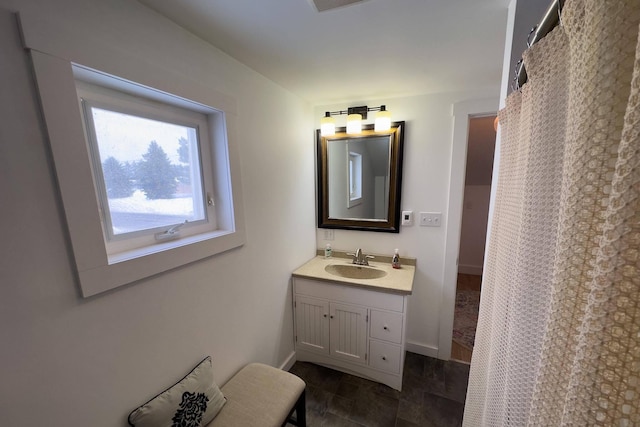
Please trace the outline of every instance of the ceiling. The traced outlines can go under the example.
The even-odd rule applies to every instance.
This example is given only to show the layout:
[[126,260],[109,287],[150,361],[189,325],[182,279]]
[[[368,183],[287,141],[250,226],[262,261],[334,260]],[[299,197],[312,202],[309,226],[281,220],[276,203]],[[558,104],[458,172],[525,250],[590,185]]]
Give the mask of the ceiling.
[[319,12],[310,0],[138,0],[285,88],[315,105],[443,92],[461,91],[476,88],[499,90],[506,26],[508,0],[369,0]]

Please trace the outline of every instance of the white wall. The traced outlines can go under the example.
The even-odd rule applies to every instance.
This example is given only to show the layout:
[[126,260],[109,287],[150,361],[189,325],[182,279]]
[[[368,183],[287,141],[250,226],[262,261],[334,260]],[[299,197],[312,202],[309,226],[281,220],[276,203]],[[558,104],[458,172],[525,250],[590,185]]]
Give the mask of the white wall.
[[464,199],[460,245],[458,270],[460,273],[481,275],[482,271],[484,256],[484,250],[487,231],[488,213],[491,185],[466,185],[464,192]]
[[50,44],[70,59],[87,58],[109,64],[111,50],[133,57],[147,64],[151,74],[157,66],[181,76],[174,85],[206,85],[236,99],[240,124],[237,133],[240,154],[247,236],[246,246],[88,299],[80,297],[60,197],[27,54],[22,49],[14,14],[0,13],[0,77],[0,222],[3,226],[0,265],[0,426],[125,426],[128,412],[179,378],[206,355],[213,355],[215,378],[222,383],[246,363],[254,360],[280,367],[293,353],[290,272],[314,255],[314,159],[312,110],[305,102],[139,4],[129,0],[0,0],[0,8],[32,14],[51,35]]
[[[355,100],[346,104],[324,105],[315,108],[316,128],[325,111],[333,111],[356,105],[377,106],[384,103],[392,114],[392,120],[406,122],[401,209],[414,211],[414,226],[402,226],[399,234],[342,230],[335,230],[335,240],[330,242],[335,250],[353,250],[360,246],[365,253],[392,255],[394,248],[399,248],[401,256],[417,257],[417,266],[413,293],[410,297],[407,327],[408,350],[435,357],[448,358],[448,354],[439,353],[439,328],[441,320],[444,285],[444,272],[446,229],[448,212],[450,168],[452,155],[453,104],[464,101],[498,96],[496,91],[489,90],[461,93],[448,93],[379,100]],[[417,224],[419,211],[442,212],[443,222],[440,228],[421,227]],[[324,229],[317,229],[317,248],[323,248],[328,241],[324,241]],[[337,126],[344,126],[345,116],[336,116]],[[452,286],[455,294],[455,283],[445,285]],[[367,122],[371,122],[374,117],[373,113]]]

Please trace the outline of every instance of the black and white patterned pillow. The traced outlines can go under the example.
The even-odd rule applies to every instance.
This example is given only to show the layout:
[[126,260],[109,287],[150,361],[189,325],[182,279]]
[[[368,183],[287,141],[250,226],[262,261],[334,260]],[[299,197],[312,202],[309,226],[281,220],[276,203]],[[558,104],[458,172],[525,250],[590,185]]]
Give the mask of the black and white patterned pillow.
[[160,426],[183,427],[198,427],[206,425],[213,420],[226,401],[220,390],[213,380],[211,357],[207,357],[201,362],[186,376],[180,381],[130,413],[128,419],[129,425],[137,427],[156,427]]
[[207,409],[208,397],[203,393],[196,393],[184,392],[182,398],[179,408],[174,415],[172,419],[173,422],[172,427],[197,427],[201,426],[203,416]]

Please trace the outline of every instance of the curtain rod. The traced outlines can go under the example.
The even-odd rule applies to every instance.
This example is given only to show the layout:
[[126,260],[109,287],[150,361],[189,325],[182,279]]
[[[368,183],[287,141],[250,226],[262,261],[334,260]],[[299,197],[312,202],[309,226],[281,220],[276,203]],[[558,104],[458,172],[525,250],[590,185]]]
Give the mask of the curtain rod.
[[[545,36],[560,23],[560,16],[564,1],[562,0],[553,0],[539,24],[533,27],[527,40],[528,48],[537,42]],[[514,82],[516,86],[515,90],[519,89],[527,80],[527,75],[522,58],[520,59],[516,65],[516,77],[514,77]],[[533,38],[530,37],[533,33]]]

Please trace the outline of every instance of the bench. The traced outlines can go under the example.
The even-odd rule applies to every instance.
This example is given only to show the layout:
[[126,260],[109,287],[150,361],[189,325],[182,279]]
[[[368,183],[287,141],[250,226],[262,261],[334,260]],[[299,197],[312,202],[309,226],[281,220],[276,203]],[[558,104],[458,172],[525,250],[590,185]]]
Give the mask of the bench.
[[[287,422],[300,427],[306,427],[305,398],[305,382],[298,377],[285,371],[266,365],[257,363],[253,363],[244,367],[224,385],[221,389],[227,401],[218,414],[207,427],[265,427],[269,426],[276,427],[284,426]],[[295,411],[296,419],[291,418]]]
[[281,427],[289,423],[301,427],[306,427],[305,396],[305,384],[303,380],[288,372],[260,363],[252,363],[245,366],[228,381],[222,388],[218,388],[213,379],[212,359],[208,356],[180,381],[129,413],[128,422],[133,427],[155,427],[165,425],[220,427]]

